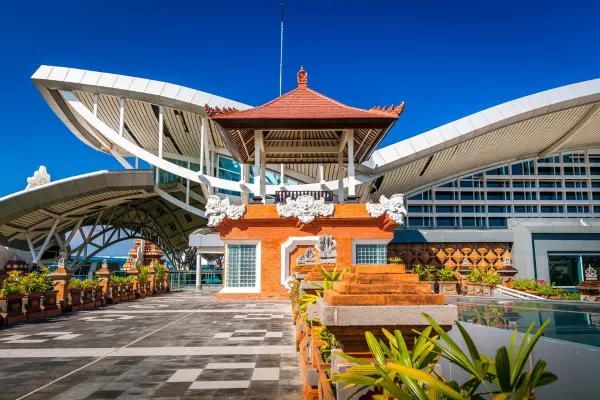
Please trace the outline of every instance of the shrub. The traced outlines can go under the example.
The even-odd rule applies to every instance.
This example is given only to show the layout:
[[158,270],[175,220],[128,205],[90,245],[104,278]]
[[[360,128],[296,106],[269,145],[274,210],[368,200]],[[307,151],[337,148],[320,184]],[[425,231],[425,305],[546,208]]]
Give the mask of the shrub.
[[95,288],[97,286],[96,282],[92,279],[85,279],[82,283],[82,288],[85,289]]
[[150,270],[149,266],[145,266],[141,265],[138,268],[139,273],[137,277],[139,283],[146,283],[149,281],[150,277]]
[[455,270],[447,268],[441,268],[436,271],[436,274],[438,281],[446,282],[457,281],[457,275]]
[[389,257],[388,259],[388,263],[391,264],[402,264],[404,263],[401,257],[397,256],[393,256],[395,257]]
[[413,266],[412,273],[418,274],[420,282],[421,281],[434,281],[435,279],[435,274],[436,268],[431,265],[423,266],[421,264],[417,264]]
[[25,293],[22,286],[20,281],[22,278],[22,271],[9,271],[7,277],[2,284],[2,288],[0,290],[0,295],[3,296],[23,294]]
[[82,290],[83,288],[83,281],[77,278],[74,278],[69,281],[69,290]]
[[487,265],[481,266],[469,267],[470,272],[465,278],[466,281],[472,283],[483,283],[491,285],[495,285],[500,284],[502,280],[500,275],[496,269],[492,266]]
[[161,264],[158,260],[154,260],[153,266],[155,270],[155,279],[160,281],[164,279],[167,273],[168,269],[165,265]]
[[96,273],[95,273],[92,279],[93,279],[94,283],[95,281],[96,286],[100,286],[100,285],[102,281],[102,277]]

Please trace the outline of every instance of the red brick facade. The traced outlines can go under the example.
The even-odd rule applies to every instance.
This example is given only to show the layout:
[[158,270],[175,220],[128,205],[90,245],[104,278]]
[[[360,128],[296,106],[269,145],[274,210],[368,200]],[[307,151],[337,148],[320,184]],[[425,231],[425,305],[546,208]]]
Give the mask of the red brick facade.
[[[396,226],[388,217],[373,218],[367,214],[365,204],[336,204],[333,216],[325,218],[319,217],[309,224],[301,224],[297,218],[282,218],[277,213],[275,205],[247,205],[245,214],[240,220],[234,221],[227,219],[216,228],[221,233],[221,239],[227,244],[227,240],[259,240],[261,244],[261,293],[221,293],[217,295],[217,299],[286,299],[287,295],[281,284],[281,245],[291,237],[313,237],[331,234],[337,243],[337,263],[339,269],[352,266],[352,239],[384,239],[391,240],[393,236],[393,230]],[[296,258],[310,246],[302,244],[289,254],[290,268],[294,267]],[[225,255],[225,270],[228,262]]]

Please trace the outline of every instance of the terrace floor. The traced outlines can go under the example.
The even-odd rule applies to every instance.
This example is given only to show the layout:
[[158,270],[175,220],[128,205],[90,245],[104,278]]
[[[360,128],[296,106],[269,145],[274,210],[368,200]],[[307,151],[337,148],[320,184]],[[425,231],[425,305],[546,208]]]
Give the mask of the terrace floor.
[[175,292],[122,303],[99,309],[68,314],[40,322],[0,329],[0,399],[175,399],[301,399],[302,386],[298,357],[295,351],[295,331],[289,302],[215,302],[216,289]]

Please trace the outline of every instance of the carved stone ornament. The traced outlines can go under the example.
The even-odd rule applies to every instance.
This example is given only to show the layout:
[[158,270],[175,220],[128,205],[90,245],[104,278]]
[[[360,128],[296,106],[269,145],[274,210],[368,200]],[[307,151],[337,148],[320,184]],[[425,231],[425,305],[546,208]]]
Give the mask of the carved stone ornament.
[[104,258],[103,262],[102,263],[102,268],[104,268],[108,269],[108,263],[107,258]]
[[246,210],[245,205],[231,205],[228,196],[222,199],[219,196],[213,195],[208,196],[205,212],[205,216],[208,220],[207,227],[216,227],[227,217],[233,220],[239,220],[244,214]]
[[597,273],[595,269],[593,267],[592,269],[591,263],[585,271],[585,280],[588,281],[596,281],[597,279]]
[[26,188],[27,189],[40,186],[49,183],[51,178],[47,171],[45,166],[41,166],[36,172],[35,170],[33,177],[26,178],[28,184]]
[[310,247],[301,255],[297,258],[296,263],[299,265],[315,265],[316,263],[316,255],[315,250],[311,247]]
[[400,225],[404,225],[404,218],[407,213],[406,209],[404,206],[404,194],[394,194],[388,199],[385,195],[380,196],[379,203],[373,203],[367,202],[366,207],[367,211],[371,217],[377,218],[387,214],[390,219],[397,224]]
[[506,267],[513,266],[511,257],[507,256],[506,255],[503,259],[503,266]]
[[318,200],[309,195],[303,195],[294,200],[288,197],[286,200],[286,204],[277,204],[276,208],[279,216],[284,217],[297,217],[302,223],[307,224],[313,221],[317,216],[326,217],[333,215],[334,209],[334,204],[326,204],[324,198],[318,199]]
[[333,239],[332,235],[325,234],[327,235],[320,237],[316,246],[315,246],[319,253],[319,262],[322,264],[336,264],[337,251],[335,250],[337,246],[337,242]]
[[144,263],[144,253],[145,241],[143,240],[141,240],[139,245],[137,249],[135,262],[138,263]]

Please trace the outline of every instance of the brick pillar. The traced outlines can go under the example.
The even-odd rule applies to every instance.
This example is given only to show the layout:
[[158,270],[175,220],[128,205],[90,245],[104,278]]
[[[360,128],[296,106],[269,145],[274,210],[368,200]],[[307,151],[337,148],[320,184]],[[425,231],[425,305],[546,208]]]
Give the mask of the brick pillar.
[[149,277],[150,289],[150,293],[146,293],[149,295],[157,293],[155,286],[155,274],[156,272],[152,264],[150,264],[149,267],[150,276]]
[[137,280],[138,274],[139,276],[139,271],[135,265],[135,264],[126,272],[128,272],[128,276],[133,276],[134,278],[133,292],[136,294],[136,297],[140,297],[139,290],[139,283]]
[[69,300],[69,281],[73,275],[71,271],[65,268],[65,259],[64,257],[59,260],[57,269],[49,275],[54,279],[54,288],[58,291],[57,296],[57,302],[63,304],[62,302],[68,304]]
[[102,286],[103,292],[109,295],[111,290],[110,285],[110,277],[112,276],[112,272],[110,271],[108,267],[108,263],[106,259],[104,259],[102,263],[102,267],[96,272],[102,279],[101,283],[99,284]]

